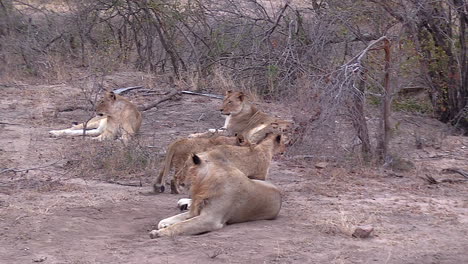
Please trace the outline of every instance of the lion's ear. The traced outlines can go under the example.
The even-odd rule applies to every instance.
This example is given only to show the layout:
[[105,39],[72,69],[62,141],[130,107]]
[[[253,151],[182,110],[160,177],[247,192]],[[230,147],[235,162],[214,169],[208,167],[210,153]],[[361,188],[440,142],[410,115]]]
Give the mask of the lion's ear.
[[198,155],[194,154],[192,156],[192,160],[195,165],[199,165],[201,164],[201,160]]
[[110,91],[106,92],[106,97],[112,100],[116,100],[116,96],[114,92]]
[[238,97],[240,101],[243,101],[245,98],[245,94],[243,92],[239,92],[239,93]]
[[240,135],[236,134],[237,139],[237,143],[240,147],[241,146],[245,144],[245,139],[243,135]]
[[281,142],[281,138],[282,136],[281,135],[277,135],[275,139],[277,143],[280,143]]
[[227,90],[229,91],[226,91],[225,95],[227,96],[231,94],[232,92],[232,90]]

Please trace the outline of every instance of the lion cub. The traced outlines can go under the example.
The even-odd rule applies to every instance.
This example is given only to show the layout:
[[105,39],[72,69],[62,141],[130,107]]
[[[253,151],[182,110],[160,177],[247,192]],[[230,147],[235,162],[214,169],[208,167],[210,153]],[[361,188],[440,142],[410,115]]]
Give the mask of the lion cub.
[[[230,145],[217,146],[207,151],[202,153],[205,156],[210,157],[210,160],[228,160],[233,166],[237,168],[250,179],[265,180],[267,177],[271,161],[274,155],[275,154],[285,152],[284,136],[274,133],[268,133],[265,137],[259,144],[248,147],[240,146],[228,146]],[[182,183],[187,182],[185,178],[188,173],[189,165],[191,162],[189,158],[186,162],[185,166],[181,172],[174,176],[174,185],[177,189]]]
[[206,153],[196,154],[189,158],[190,163],[189,178],[192,183],[190,192],[193,202],[190,211],[161,220],[158,225],[158,230],[152,230],[149,234],[151,239],[163,236],[188,235],[193,235],[220,229],[228,224],[259,220],[270,220],[276,218],[280,211],[282,200],[280,191],[273,184],[262,181],[248,179],[245,174],[234,166],[227,158],[213,158],[212,154]]
[[[236,137],[214,136],[210,138],[185,138],[179,139],[171,143],[168,148],[164,163],[153,187],[155,193],[164,192],[165,188],[163,182],[163,178],[167,177],[172,167],[174,168],[174,178],[176,178],[178,174],[182,169],[187,158],[193,153],[197,153],[206,151],[218,145],[238,145],[242,142]],[[179,189],[171,184],[171,193],[179,193]]]
[[[91,119],[86,127],[91,129],[84,131],[85,135],[92,136],[97,136],[96,140],[101,140],[114,139],[120,136],[125,143],[138,132],[141,126],[142,120],[142,115],[135,105],[123,96],[117,95],[112,92],[106,92],[103,99],[99,103],[96,108],[97,117]],[[80,124],[68,129],[58,130],[52,130],[48,132],[55,136],[77,136],[83,134],[84,124]]]
[[242,92],[237,92],[227,91],[220,110],[223,115],[227,116],[225,124],[220,130],[210,130],[210,132],[189,135],[192,137],[205,137],[215,133],[221,133],[224,135],[232,136],[237,134],[242,136],[246,142],[254,144],[263,138],[257,135],[258,132],[266,129],[270,129],[272,123],[277,124],[279,131],[284,131],[289,130],[292,126],[292,122],[275,118],[259,110],[248,101],[246,95]]

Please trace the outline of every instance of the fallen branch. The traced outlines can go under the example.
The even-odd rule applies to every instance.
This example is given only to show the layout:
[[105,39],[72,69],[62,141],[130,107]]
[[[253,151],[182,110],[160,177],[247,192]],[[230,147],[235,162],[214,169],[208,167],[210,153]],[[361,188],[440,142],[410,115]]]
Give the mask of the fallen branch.
[[224,96],[217,95],[204,93],[201,93],[189,91],[182,91],[181,93],[183,94],[196,95],[209,97],[219,99],[224,99]]
[[26,171],[27,172],[31,170],[38,170],[55,165],[57,163],[62,160],[58,160],[54,162],[47,165],[40,166],[29,168],[22,169],[10,168],[1,169],[0,174],[8,172],[13,172],[15,173],[22,172]]
[[12,123],[0,121],[0,124],[5,125],[16,125],[20,126],[23,124],[13,123]]
[[468,178],[468,172],[462,170],[457,168],[446,168],[448,169],[443,169],[442,172],[447,173],[457,173],[461,175],[466,178]]
[[151,103],[150,104],[138,107],[139,110],[142,111],[146,111],[150,109],[155,107],[161,103],[167,101],[171,99],[179,93],[177,90],[174,90],[172,91],[164,97],[159,100],[155,102]]
[[467,182],[468,180],[468,179],[445,179],[437,180],[431,176],[427,175],[424,176],[426,177],[419,177],[428,183],[430,184],[447,183],[454,183]]
[[135,86],[133,87],[119,88],[112,91],[116,94],[122,94],[128,91],[136,89],[140,89],[144,87],[142,86]]
[[107,183],[115,184],[123,186],[138,187],[142,187],[142,183],[140,180],[140,183],[122,183],[114,181],[107,181]]

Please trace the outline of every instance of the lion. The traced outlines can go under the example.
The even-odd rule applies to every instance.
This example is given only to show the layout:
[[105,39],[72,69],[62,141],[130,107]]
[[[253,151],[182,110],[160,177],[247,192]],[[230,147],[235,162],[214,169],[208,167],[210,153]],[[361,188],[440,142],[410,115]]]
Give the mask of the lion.
[[124,97],[111,92],[106,92],[103,98],[96,107],[97,116],[93,118],[85,124],[76,125],[68,129],[58,130],[53,130],[49,131],[50,134],[56,136],[75,136],[82,135],[93,136],[98,140],[102,140],[115,139],[119,137],[125,142],[126,142],[138,132],[141,126],[142,120],[142,116],[140,112],[134,104]]
[[[263,181],[267,179],[269,169],[273,156],[278,153],[282,153],[285,151],[284,136],[274,133],[267,133],[264,139],[259,144],[247,146],[236,146],[228,145],[216,146],[209,150],[203,153],[203,155],[212,157],[210,160],[220,157],[229,161],[250,179],[263,180]],[[182,171],[174,176],[174,182],[171,187],[177,189],[182,183],[186,183],[186,178],[191,163],[190,159],[187,159]]]
[[264,181],[248,179],[243,172],[238,169],[223,155],[216,157],[206,152],[194,155],[190,158],[191,162],[188,177],[192,183],[190,191],[193,202],[189,211],[161,220],[158,225],[158,230],[152,230],[149,234],[152,239],[164,236],[193,235],[220,229],[227,224],[239,223],[258,220],[271,220],[276,218],[281,208],[282,201],[281,192],[272,184]]
[[[171,143],[168,148],[164,163],[153,187],[155,193],[164,192],[165,188],[162,180],[169,175],[171,168],[174,168],[174,174],[176,175],[180,172],[184,165],[185,161],[189,158],[190,154],[207,151],[215,146],[222,145],[240,145],[241,143],[237,137],[215,136],[209,138],[185,138],[179,139]],[[171,188],[171,192],[177,194],[179,191],[172,183]]]
[[242,92],[227,91],[220,110],[221,114],[226,116],[226,120],[224,126],[219,129],[211,129],[207,132],[203,133],[191,134],[190,137],[204,137],[209,136],[215,133],[218,133],[229,136],[238,135],[242,135],[246,142],[254,144],[261,140],[262,136],[258,136],[256,135],[259,131],[270,128],[272,123],[278,124],[277,125],[278,130],[284,132],[290,130],[292,126],[292,121],[281,120],[271,116],[259,110],[248,101],[245,94]]

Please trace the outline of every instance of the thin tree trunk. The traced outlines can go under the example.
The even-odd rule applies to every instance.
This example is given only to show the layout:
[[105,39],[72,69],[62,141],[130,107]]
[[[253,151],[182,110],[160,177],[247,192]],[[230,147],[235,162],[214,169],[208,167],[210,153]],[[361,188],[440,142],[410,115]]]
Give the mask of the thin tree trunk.
[[368,129],[365,117],[364,108],[364,102],[365,82],[362,76],[362,78],[358,81],[358,85],[359,93],[354,91],[353,95],[354,113],[352,114],[356,115],[352,119],[353,126],[357,134],[357,135],[361,142],[361,149],[363,157],[365,161],[369,161],[371,152],[371,147]]
[[384,88],[385,89],[383,99],[382,109],[381,128],[381,136],[379,139],[378,148],[377,148],[380,159],[385,161],[388,156],[388,148],[391,135],[391,128],[390,119],[391,111],[392,91],[390,83],[390,64],[391,58],[390,47],[390,43],[388,39],[384,39],[385,63]]

